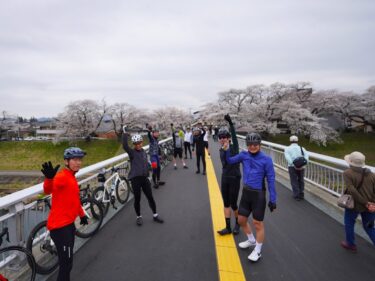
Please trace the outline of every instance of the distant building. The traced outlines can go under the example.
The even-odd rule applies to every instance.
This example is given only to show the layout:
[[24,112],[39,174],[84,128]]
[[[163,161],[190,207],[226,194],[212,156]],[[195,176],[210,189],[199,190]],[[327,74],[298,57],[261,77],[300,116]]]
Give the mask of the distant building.
[[37,129],[36,131],[36,135],[37,139],[38,137],[51,139],[56,138],[64,134],[65,134],[65,130],[51,129]]

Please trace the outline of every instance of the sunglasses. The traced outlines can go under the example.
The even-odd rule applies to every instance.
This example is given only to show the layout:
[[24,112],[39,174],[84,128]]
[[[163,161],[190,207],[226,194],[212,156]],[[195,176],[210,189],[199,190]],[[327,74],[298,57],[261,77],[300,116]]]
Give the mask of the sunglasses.
[[248,146],[258,146],[261,144],[257,143],[249,143]]
[[223,139],[228,138],[227,136],[218,136],[219,139]]
[[135,145],[139,145],[143,143],[141,142],[137,142],[133,143]]

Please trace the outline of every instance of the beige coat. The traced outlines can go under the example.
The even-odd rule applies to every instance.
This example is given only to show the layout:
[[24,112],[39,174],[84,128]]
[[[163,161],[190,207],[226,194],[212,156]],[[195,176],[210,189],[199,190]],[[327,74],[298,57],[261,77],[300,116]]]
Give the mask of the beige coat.
[[[368,211],[366,204],[369,202],[375,202],[375,174],[368,169],[359,168],[350,166],[350,168],[344,171],[344,176],[345,186],[347,189],[349,194],[351,194],[355,202],[354,211],[361,212]],[[358,187],[361,181],[362,175],[362,171],[366,172],[365,173],[363,183],[360,189],[358,191]]]

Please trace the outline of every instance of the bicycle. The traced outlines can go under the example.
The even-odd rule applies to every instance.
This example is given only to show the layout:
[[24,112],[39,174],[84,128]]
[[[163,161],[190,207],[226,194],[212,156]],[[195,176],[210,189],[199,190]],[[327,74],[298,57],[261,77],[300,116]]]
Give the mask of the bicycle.
[[129,197],[129,190],[132,190],[129,182],[127,178],[119,175],[118,171],[121,169],[129,169],[126,167],[122,168],[116,167],[111,167],[111,176],[106,180],[105,174],[105,170],[100,172],[97,177],[100,185],[93,191],[93,196],[96,200],[102,204],[104,212],[104,215],[106,215],[109,209],[110,203],[114,209],[118,209],[115,205],[116,199],[122,204],[124,204],[128,201]]
[[173,160],[173,146],[172,144],[168,142],[169,143],[164,143],[160,145],[160,153],[161,151],[160,160],[161,166],[164,167],[170,162]]
[[[36,274],[36,265],[35,260],[31,253],[26,248],[19,246],[10,246],[0,249],[0,281],[34,281]],[[9,232],[7,227],[5,227],[0,235],[0,247],[3,241],[3,237],[6,236],[6,240],[9,242]]]
[[[36,225],[32,230],[28,238],[27,244],[27,248],[32,254],[35,260],[36,268],[37,273],[46,275],[51,273],[58,267],[58,259],[57,250],[53,241],[47,228],[47,221],[45,220]],[[79,216],[74,222],[76,229],[75,235],[81,238],[89,238],[98,232],[103,221],[104,216],[101,204],[93,198],[88,197],[84,198],[81,198],[81,202],[83,210],[89,221],[88,225],[81,225]],[[51,208],[48,196],[47,198],[39,199],[37,203],[44,203],[49,209]]]

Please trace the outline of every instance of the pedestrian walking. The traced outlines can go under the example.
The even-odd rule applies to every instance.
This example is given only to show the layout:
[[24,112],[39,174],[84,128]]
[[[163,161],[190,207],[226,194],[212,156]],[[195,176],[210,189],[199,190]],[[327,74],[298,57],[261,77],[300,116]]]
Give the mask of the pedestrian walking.
[[365,167],[365,155],[356,151],[344,157],[345,161],[349,164],[349,168],[344,171],[344,180],[347,193],[351,195],[354,201],[354,209],[345,209],[344,213],[345,235],[346,239],[341,242],[341,246],[346,249],[355,252],[357,251],[357,247],[355,241],[354,227],[356,222],[356,218],[361,215],[363,228],[375,246],[375,228],[374,224],[375,216],[375,174]]
[[290,145],[285,149],[284,154],[286,160],[288,165],[288,170],[290,178],[291,185],[293,193],[293,198],[298,201],[303,200],[304,198],[304,172],[305,166],[300,167],[296,167],[295,160],[301,157],[304,157],[307,163],[309,159],[309,155],[305,148],[301,147],[298,143],[298,137],[294,135],[290,137]]

